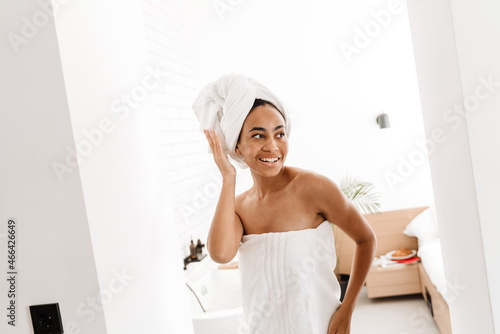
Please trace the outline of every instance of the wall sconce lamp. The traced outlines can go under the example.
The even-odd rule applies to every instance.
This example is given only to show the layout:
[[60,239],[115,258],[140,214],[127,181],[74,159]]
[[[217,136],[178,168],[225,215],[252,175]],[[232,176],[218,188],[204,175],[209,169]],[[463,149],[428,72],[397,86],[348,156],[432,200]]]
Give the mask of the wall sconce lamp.
[[387,114],[383,113],[381,113],[376,119],[376,121],[379,125],[381,129],[385,128],[389,128],[390,126],[389,122],[389,118]]

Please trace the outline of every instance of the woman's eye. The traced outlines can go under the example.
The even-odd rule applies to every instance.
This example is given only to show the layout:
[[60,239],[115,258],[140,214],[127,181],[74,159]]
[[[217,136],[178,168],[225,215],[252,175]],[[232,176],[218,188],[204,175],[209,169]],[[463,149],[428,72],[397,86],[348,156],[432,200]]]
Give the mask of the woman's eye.
[[[256,134],[251,137],[255,138],[264,138],[264,135],[260,134]],[[285,135],[285,133],[280,133],[276,135],[279,136],[281,138],[283,138]]]

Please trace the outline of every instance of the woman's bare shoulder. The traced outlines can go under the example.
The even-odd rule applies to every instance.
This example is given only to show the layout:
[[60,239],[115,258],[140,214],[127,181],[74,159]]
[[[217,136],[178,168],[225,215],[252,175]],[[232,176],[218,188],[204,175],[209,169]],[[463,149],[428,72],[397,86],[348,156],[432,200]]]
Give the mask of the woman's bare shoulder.
[[248,193],[250,190],[250,189],[248,190],[243,192],[235,196],[235,210],[238,215],[239,210],[248,198]]
[[[332,182],[330,179],[323,175],[313,171],[297,167],[291,166],[286,166],[286,171],[290,180],[290,184],[293,188],[307,191],[318,195],[317,191],[324,187],[327,183]],[[235,206],[237,213],[239,207],[245,203],[245,201],[251,200],[253,198],[252,193],[252,187],[246,191],[239,194],[235,197]]]
[[235,196],[235,205],[241,204],[241,203],[247,196],[247,191],[243,192]]
[[326,177],[316,172],[309,170],[297,167],[293,167],[289,166],[291,167],[287,167],[292,179],[297,181],[301,183],[315,182],[323,182],[327,178]]
[[302,192],[308,196],[316,197],[325,195],[325,193],[333,187],[337,187],[334,181],[328,177],[317,172],[305,169],[294,167],[290,167],[292,172],[296,173],[294,180],[295,184]]

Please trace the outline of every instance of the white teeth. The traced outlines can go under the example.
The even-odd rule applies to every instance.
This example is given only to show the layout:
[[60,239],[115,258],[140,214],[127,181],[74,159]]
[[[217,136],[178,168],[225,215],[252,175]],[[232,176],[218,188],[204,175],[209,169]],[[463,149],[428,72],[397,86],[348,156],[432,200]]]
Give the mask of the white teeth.
[[260,160],[268,162],[275,162],[280,158],[260,158]]

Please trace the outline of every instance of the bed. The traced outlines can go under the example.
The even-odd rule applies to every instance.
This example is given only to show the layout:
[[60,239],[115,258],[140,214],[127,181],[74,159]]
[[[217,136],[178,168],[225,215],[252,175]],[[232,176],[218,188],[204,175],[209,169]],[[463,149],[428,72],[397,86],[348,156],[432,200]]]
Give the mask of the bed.
[[[369,222],[377,237],[377,249],[376,256],[384,255],[390,251],[403,247],[417,250],[417,255],[422,258],[420,262],[410,265],[384,268],[372,266],[365,283],[370,298],[380,298],[397,295],[413,294],[417,293],[421,295],[428,306],[437,326],[442,334],[452,334],[448,305],[444,297],[446,289],[441,253],[441,249],[434,210],[428,207],[413,208],[383,212],[379,215],[371,214],[362,215]],[[334,234],[336,242],[337,262],[337,275],[350,275],[355,243],[338,228],[334,228]]]

